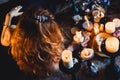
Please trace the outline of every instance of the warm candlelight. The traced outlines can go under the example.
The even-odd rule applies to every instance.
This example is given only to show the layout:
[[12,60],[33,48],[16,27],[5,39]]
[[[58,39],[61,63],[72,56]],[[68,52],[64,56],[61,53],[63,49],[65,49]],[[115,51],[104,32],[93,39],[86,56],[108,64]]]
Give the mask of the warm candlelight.
[[101,44],[103,40],[104,39],[100,36],[96,36],[96,40],[98,47],[98,51],[102,52],[101,51]]
[[109,37],[106,39],[105,46],[106,50],[111,53],[115,53],[116,52],[119,50],[119,40],[115,37]]
[[100,11],[98,10],[94,10],[93,9],[92,14],[94,18],[94,22],[99,22],[101,18],[100,15]]
[[83,17],[85,18],[85,21],[82,26],[84,26],[82,27],[88,31],[92,31],[93,27],[93,26],[92,22],[89,21],[87,17],[88,16]]
[[84,41],[84,36],[82,35],[82,31],[76,31],[76,34],[73,38],[73,39],[76,43],[80,43]]
[[65,67],[69,69],[73,67],[74,66],[73,62],[72,53],[70,50],[64,50],[62,53],[62,59],[64,67]]
[[88,26],[90,26],[89,20],[88,19],[86,15],[85,17],[84,17],[86,21]]
[[94,32],[96,36],[99,32],[99,24],[98,23],[94,23]]
[[105,10],[101,7],[96,7],[96,9],[92,11],[92,14],[94,18],[94,22],[100,22],[101,18],[103,18],[105,15]]
[[94,55],[94,50],[90,48],[85,48],[81,51],[80,56],[81,58],[85,60],[91,59]]
[[107,33],[111,33],[115,32],[115,24],[112,22],[107,22],[105,25],[105,30]]
[[104,32],[104,24],[100,24],[99,30],[102,32],[103,30]]
[[77,27],[72,27],[71,29],[71,33],[74,34],[76,34],[76,31],[79,31],[79,28]]
[[120,19],[118,18],[114,18],[113,21],[115,23],[115,27],[120,27]]

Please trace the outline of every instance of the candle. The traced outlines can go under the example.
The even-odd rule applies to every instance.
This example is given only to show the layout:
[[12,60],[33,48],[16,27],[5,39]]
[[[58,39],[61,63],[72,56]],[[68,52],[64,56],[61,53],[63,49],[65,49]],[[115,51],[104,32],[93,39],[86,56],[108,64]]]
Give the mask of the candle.
[[84,26],[82,27],[88,31],[92,31],[93,27],[93,26],[92,22],[89,21],[86,15],[85,17],[84,17],[86,21],[84,22],[82,26]]
[[108,37],[106,40],[105,44],[105,48],[108,52],[113,53],[117,52],[119,49],[119,40],[115,37]]
[[94,23],[94,31],[95,35],[99,33],[99,24],[98,23]]
[[82,31],[76,31],[76,34],[73,38],[73,39],[76,43],[80,43],[84,41],[84,36],[82,35]]
[[73,67],[74,66],[73,62],[72,53],[70,50],[64,50],[62,53],[62,59],[64,67],[65,67],[69,69]]
[[113,21],[115,25],[116,29],[118,27],[120,27],[120,19],[118,18],[114,18]]
[[88,19],[86,15],[85,17],[84,17],[87,23],[88,27],[90,26],[89,20]]
[[99,30],[102,31],[104,31],[104,24],[100,24]]
[[94,55],[94,50],[90,48],[85,48],[81,51],[80,56],[81,58],[85,60],[91,59]]
[[94,22],[99,22],[101,18],[100,15],[100,11],[98,10],[94,10],[93,9],[92,14],[94,18]]
[[72,34],[76,34],[76,31],[79,31],[79,28],[77,27],[73,27],[72,29],[71,27],[71,32]]
[[100,17],[103,18],[105,15],[105,13],[101,11],[100,13]]
[[96,36],[96,40],[98,47],[98,51],[101,52],[101,44],[103,40],[104,39],[100,36]]
[[115,24],[112,22],[107,22],[105,25],[105,30],[107,33],[111,33],[115,32]]
[[96,7],[96,9],[92,11],[92,15],[94,16],[94,22],[100,22],[101,18],[103,18],[105,15],[105,11],[102,7],[98,6],[100,7]]

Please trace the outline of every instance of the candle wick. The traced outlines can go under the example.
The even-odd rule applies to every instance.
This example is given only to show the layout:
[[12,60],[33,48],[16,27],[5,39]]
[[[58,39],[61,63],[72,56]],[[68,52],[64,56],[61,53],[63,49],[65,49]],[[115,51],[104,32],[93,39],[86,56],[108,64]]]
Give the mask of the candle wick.
[[68,57],[65,58],[68,59]]
[[86,15],[85,18],[85,19],[87,23],[87,26],[90,27],[89,21]]

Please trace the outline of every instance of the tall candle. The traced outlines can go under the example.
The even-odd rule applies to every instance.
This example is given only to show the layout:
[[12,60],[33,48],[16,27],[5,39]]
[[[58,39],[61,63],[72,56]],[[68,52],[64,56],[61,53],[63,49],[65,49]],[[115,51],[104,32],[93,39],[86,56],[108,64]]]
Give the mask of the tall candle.
[[85,17],[84,17],[86,21],[82,24],[83,28],[87,30],[88,31],[92,31],[93,27],[93,26],[92,22],[89,21],[86,15]]
[[99,30],[102,31],[104,31],[104,24],[100,24]]
[[104,39],[100,36],[96,36],[96,40],[98,47],[98,51],[101,52],[101,44],[103,40]]
[[88,27],[90,26],[89,20],[88,19],[86,15],[85,17],[84,17],[87,23]]
[[99,33],[99,24],[98,23],[94,23],[94,31],[95,35]]
[[69,69],[73,67],[74,66],[73,62],[72,53],[70,50],[64,50],[62,53],[62,60],[64,67],[68,68]]
[[115,24],[112,22],[107,22],[105,25],[105,30],[107,33],[111,33],[115,32]]

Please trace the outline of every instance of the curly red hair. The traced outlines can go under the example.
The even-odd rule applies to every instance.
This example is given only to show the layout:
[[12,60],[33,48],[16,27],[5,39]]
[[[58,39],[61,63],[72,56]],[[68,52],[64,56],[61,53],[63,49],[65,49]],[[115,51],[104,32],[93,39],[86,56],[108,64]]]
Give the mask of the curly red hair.
[[[17,63],[21,70],[23,70],[30,73],[40,75],[41,77],[45,77],[50,75],[51,73],[50,67],[52,63],[58,63],[60,59],[61,55],[62,50],[63,52],[64,46],[64,38],[61,31],[59,27],[55,21],[53,15],[47,10],[40,7],[34,7],[30,8],[26,11],[24,13],[20,19],[14,32],[11,39],[11,52],[13,57],[17,62]],[[39,20],[35,20],[34,18],[36,15],[39,16],[47,16],[49,20],[41,22]]]

